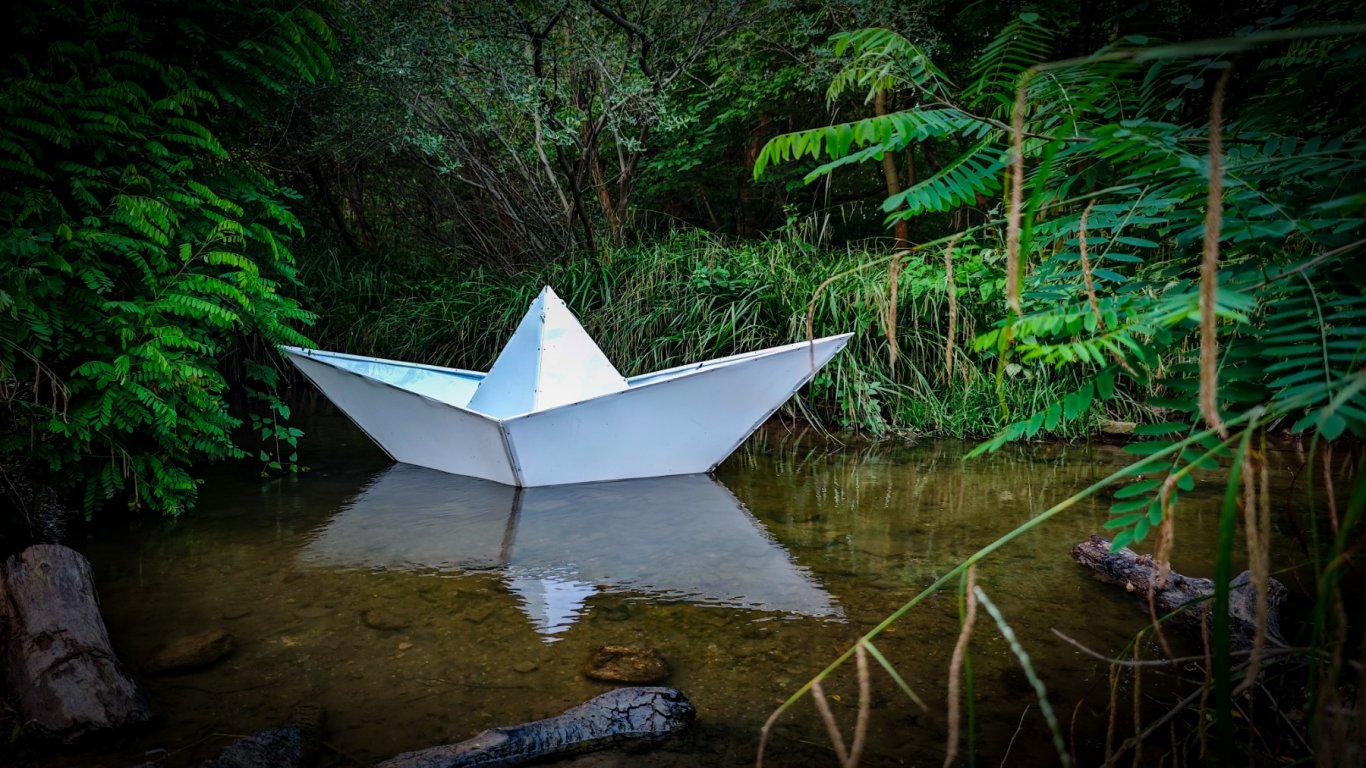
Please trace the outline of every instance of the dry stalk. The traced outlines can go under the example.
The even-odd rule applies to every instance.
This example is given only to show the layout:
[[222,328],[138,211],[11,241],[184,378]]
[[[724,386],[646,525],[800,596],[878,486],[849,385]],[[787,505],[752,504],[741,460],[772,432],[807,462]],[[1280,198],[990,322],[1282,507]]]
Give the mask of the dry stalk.
[[890,369],[892,373],[893,381],[899,382],[899,376],[897,370],[897,363],[899,355],[899,347],[897,337],[897,323],[899,291],[899,276],[901,260],[906,251],[896,251],[890,259],[888,276],[889,286],[889,296],[883,319],[884,325],[884,332],[889,344],[888,353]]
[[1173,768],[1177,768],[1179,757],[1181,753],[1180,746],[1180,742],[1177,736],[1176,725],[1175,719],[1168,723],[1171,747],[1169,753],[1173,759]]
[[760,738],[757,748],[755,768],[763,768],[763,761],[768,739],[773,727],[784,710],[780,708],[774,710],[766,720],[760,730]]
[[825,726],[841,766],[848,766],[849,754],[833,714],[830,709],[819,680],[814,680],[811,689],[813,701]]
[[1331,469],[1333,443],[1325,443],[1323,450],[1323,471],[1324,489],[1331,526],[1334,537],[1339,534],[1339,521]]
[[1212,602],[1208,602],[1204,605],[1201,626],[1201,633],[1204,656],[1205,676],[1205,682],[1200,696],[1198,725],[1199,757],[1203,760],[1206,754],[1207,746],[1206,715],[1209,694],[1213,688],[1213,670],[1212,647],[1210,635],[1210,626],[1212,619]]
[[1269,608],[1268,602],[1270,517],[1269,467],[1265,454],[1265,436],[1263,435],[1261,449],[1245,451],[1243,463],[1244,501],[1244,517],[1250,573],[1256,596],[1256,623],[1252,651],[1244,679],[1235,689],[1234,694],[1241,694],[1253,686],[1258,676],[1265,648],[1266,634],[1266,615]]
[[1316,735],[1320,762],[1325,766],[1350,766],[1347,732],[1349,715],[1344,712],[1339,696],[1338,678],[1343,662],[1343,654],[1347,639],[1347,617],[1340,590],[1334,590],[1331,597],[1333,613],[1336,620],[1335,635],[1331,657],[1328,664],[1320,669],[1318,684],[1318,695],[1315,707]]
[[[1135,667],[1133,671],[1133,714],[1134,734],[1143,734],[1142,723],[1141,668]],[[1134,755],[1132,764],[1136,766],[1141,765],[1141,756],[1142,740],[1137,740],[1134,744]],[[1134,661],[1139,661],[1141,653],[1141,645],[1136,642],[1133,647],[1133,653]]]
[[1024,114],[1026,106],[1026,93],[1027,85],[1034,72],[1030,68],[1020,78],[1012,111],[1009,186],[1009,197],[1007,203],[1007,240],[1006,295],[1009,308],[1018,316],[1023,315],[1019,294],[1024,162],[1023,156]]
[[1071,754],[1075,756],[1078,754],[1077,747],[1075,739],[1077,720],[1083,705],[1086,699],[1079,699],[1075,707],[1069,726],[1069,743]]
[[1110,689],[1107,710],[1107,723],[1105,743],[1105,768],[1112,768],[1117,754],[1113,749],[1114,736],[1116,729],[1120,667],[1116,665],[1111,665],[1109,675]]
[[[806,328],[809,345],[811,373],[815,375],[814,348],[814,318],[817,301],[826,288],[837,280],[868,268],[880,262],[880,258],[872,261],[865,262],[851,269],[832,275],[822,282],[813,292],[807,307],[806,318]],[[899,258],[902,252],[898,252],[894,257]]]
[[1170,571],[1170,559],[1174,546],[1174,510],[1171,499],[1176,486],[1178,475],[1172,474],[1167,477],[1162,486],[1159,499],[1162,513],[1162,522],[1159,528],[1159,538],[1154,556],[1158,563],[1158,574],[1155,585],[1160,588],[1165,587]]
[[1246,529],[1247,543],[1247,568],[1253,578],[1253,589],[1257,590],[1257,632],[1253,636],[1253,652],[1247,664],[1247,674],[1232,693],[1239,694],[1254,686],[1266,646],[1266,612],[1268,608],[1266,597],[1266,583],[1270,577],[1270,479],[1270,471],[1265,454],[1265,435],[1262,439],[1261,450],[1243,452],[1243,525]]
[[1024,722],[1032,705],[1028,703],[1021,714],[1020,718],[1004,753],[1000,764],[1002,768],[1009,765],[1009,755],[1017,738],[1022,731]]
[[1165,656],[1172,659],[1174,655],[1161,627],[1161,622],[1156,612],[1155,597],[1155,593],[1157,588],[1155,584],[1150,583],[1146,595],[1151,625],[1154,632],[1154,636],[1157,640]]
[[956,285],[954,280],[952,255],[955,246],[961,236],[960,232],[954,236],[947,245],[944,256],[946,272],[946,286],[948,305],[948,322],[945,361],[946,380],[951,382],[953,375],[957,319]]
[[809,347],[810,363],[811,374],[817,373],[814,358],[814,319],[816,302],[822,292],[832,283],[845,275],[836,274],[823,281],[815,290],[809,303],[806,319],[806,327]]
[[1361,759],[1362,752],[1366,750],[1366,643],[1362,644],[1362,658],[1358,661],[1357,696],[1356,707],[1357,719],[1355,724],[1356,732],[1357,753],[1353,755],[1345,755],[1349,758]]
[[1165,655],[1170,659],[1174,655],[1162,629],[1161,624],[1156,612],[1155,599],[1155,591],[1165,587],[1170,571],[1171,554],[1174,548],[1174,509],[1171,499],[1176,486],[1177,475],[1168,475],[1162,486],[1159,498],[1162,512],[1162,521],[1159,527],[1157,545],[1154,556],[1158,564],[1158,574],[1156,580],[1148,585],[1147,599],[1152,629]]
[[871,682],[866,648],[861,638],[855,646],[857,675],[859,690],[859,701],[853,741],[844,768],[855,768],[858,764],[866,742],[867,731],[871,708]]
[[1097,329],[1104,329],[1104,323],[1102,315],[1098,305],[1098,300],[1094,285],[1091,266],[1088,257],[1087,234],[1086,230],[1088,216],[1095,202],[1093,198],[1086,206],[1081,214],[1079,228],[1079,246],[1080,262],[1087,294],[1088,302],[1097,321]]
[[977,608],[977,602],[975,594],[975,562],[966,572],[966,603],[964,621],[952,654],[949,673],[947,710],[948,722],[948,732],[946,754],[943,766],[949,768],[957,757],[960,728],[959,709],[961,693],[961,684],[960,679],[967,646],[972,634]]
[[1231,69],[1225,69],[1215,87],[1211,101],[1209,143],[1209,189],[1204,231],[1204,243],[1201,267],[1200,316],[1200,371],[1199,404],[1203,420],[1223,438],[1228,438],[1228,430],[1218,410],[1218,342],[1216,332],[1216,311],[1219,247],[1222,219],[1223,191],[1221,145],[1221,128],[1224,93]]
[[[1211,662],[1208,653],[1201,656],[1174,657],[1165,659],[1145,659],[1135,660],[1121,659],[1105,655],[1087,646],[1053,627],[1053,634],[1086,655],[1114,667],[1123,668],[1170,668],[1204,661],[1207,668]],[[1288,646],[1271,649],[1267,652],[1266,657],[1302,655],[1312,652],[1309,648]],[[1232,657],[1250,656],[1250,650],[1235,650],[1230,653]],[[1209,601],[1205,604],[1208,611]]]

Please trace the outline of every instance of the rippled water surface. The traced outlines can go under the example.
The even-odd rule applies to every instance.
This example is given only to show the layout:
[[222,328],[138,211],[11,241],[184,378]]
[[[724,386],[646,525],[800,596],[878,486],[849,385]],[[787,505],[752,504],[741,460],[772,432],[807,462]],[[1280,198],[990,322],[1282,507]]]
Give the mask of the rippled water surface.
[[[662,753],[587,758],[585,765],[730,765],[752,763],[762,722],[777,705],[863,633],[982,545],[1112,471],[1124,459],[1116,447],[1034,445],[963,463],[964,444],[842,446],[768,427],[710,477],[701,476],[521,491],[388,462],[357,430],[319,404],[302,451],[311,472],[283,480],[261,481],[240,467],[217,470],[203,488],[201,509],[181,519],[99,532],[79,546],[94,564],[110,634],[118,651],[134,669],[159,642],[203,629],[223,627],[236,637],[236,652],[213,668],[183,676],[142,678],[161,720],[157,728],[94,753],[66,755],[70,765],[130,766],[153,756],[168,766],[196,765],[236,735],[278,724],[298,703],[317,702],[329,716],[322,766],[369,764],[402,751],[466,739],[482,729],[549,716],[608,689],[582,675],[591,651],[606,643],[658,648],[673,669],[667,682],[692,698],[703,722],[693,740]],[[1091,580],[1068,557],[1073,544],[1102,529],[1107,502],[1091,500],[994,555],[978,576],[1026,647],[1077,750],[1095,757],[1103,744],[1107,667],[1057,640],[1053,627],[1104,653],[1119,653],[1146,621],[1127,597]],[[937,765],[944,759],[946,670],[958,629],[956,594],[950,589],[917,606],[878,641],[878,647],[927,702],[923,711],[875,669],[866,765]],[[1031,687],[1004,642],[982,617],[972,651],[980,763],[1028,765],[1056,763]],[[834,764],[829,741],[808,701],[779,721],[767,765]],[[1175,567],[1191,575],[1211,575],[1199,554],[1212,551],[1218,488],[1208,484],[1185,498]],[[841,671],[825,688],[836,717],[852,729],[858,698],[854,676]],[[1157,679],[1148,695],[1160,699],[1163,683]]]

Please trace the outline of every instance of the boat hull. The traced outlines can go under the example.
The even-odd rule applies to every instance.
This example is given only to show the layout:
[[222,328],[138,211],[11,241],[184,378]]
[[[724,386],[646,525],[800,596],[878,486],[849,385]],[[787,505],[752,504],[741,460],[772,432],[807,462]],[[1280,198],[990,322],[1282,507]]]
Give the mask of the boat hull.
[[[712,471],[848,342],[849,333],[631,378],[626,389],[547,409],[498,418],[465,408],[469,387],[449,387],[453,394],[442,400],[444,389],[407,384],[413,366],[405,363],[288,348],[283,349],[291,361],[396,461],[517,486],[531,487],[699,473]],[[480,376],[476,372],[424,367],[426,379],[442,376],[467,379]],[[404,375],[373,375],[387,365],[405,367]]]

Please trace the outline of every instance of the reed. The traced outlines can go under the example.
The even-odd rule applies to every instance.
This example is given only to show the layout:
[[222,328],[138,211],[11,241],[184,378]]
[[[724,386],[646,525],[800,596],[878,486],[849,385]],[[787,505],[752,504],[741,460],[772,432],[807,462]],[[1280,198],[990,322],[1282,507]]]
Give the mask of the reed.
[[[904,258],[897,277],[896,312],[889,312],[888,253],[861,247],[818,250],[797,237],[735,244],[694,230],[658,242],[618,248],[607,253],[511,274],[471,268],[453,275],[440,261],[398,257],[384,262],[346,259],[332,252],[304,260],[304,302],[322,318],[313,335],[322,347],[354,353],[486,370],[539,288],[550,284],[567,302],[625,375],[805,339],[808,313],[815,336],[854,331],[855,338],[786,410],[826,429],[901,436],[981,437],[1004,427],[990,353],[974,353],[964,341],[986,326],[1000,292],[1000,269],[984,262],[981,248],[960,242],[955,248],[956,299],[950,302],[944,267],[937,254]],[[1077,385],[1074,374],[1060,374],[1043,365],[1023,369],[1006,381],[1002,392],[1017,413],[1057,400]],[[1129,418],[1131,414],[1105,414],[1098,408],[1091,422],[1069,425],[1053,435],[1078,436],[1102,417]],[[946,376],[946,354],[955,362],[953,376]]]

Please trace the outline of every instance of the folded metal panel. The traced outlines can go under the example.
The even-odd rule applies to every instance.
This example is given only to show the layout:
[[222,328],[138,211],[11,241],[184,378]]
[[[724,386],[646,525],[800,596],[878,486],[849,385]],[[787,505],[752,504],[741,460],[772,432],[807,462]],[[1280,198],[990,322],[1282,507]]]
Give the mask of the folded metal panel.
[[520,470],[521,485],[536,486],[710,472],[847,343],[849,334],[732,360],[573,405],[523,415],[503,422]]
[[588,399],[627,388],[626,382],[561,299],[547,286],[533,302],[469,403],[471,409],[496,417],[502,418]]
[[304,356],[459,407],[466,407],[485,374],[478,372],[317,350],[309,350],[293,347],[281,347],[287,354]]
[[511,485],[519,485],[499,423],[492,419],[327,363],[320,359],[286,350],[289,358],[332,401],[395,460],[452,473],[487,479]]
[[[716,367],[744,360],[778,353],[792,349],[800,348],[810,350],[810,342],[802,341],[786,345],[711,359],[638,375],[627,379],[628,386],[635,387],[681,376],[701,369]],[[816,345],[831,339],[848,337],[853,334],[845,334],[841,336],[826,337],[815,340]]]

